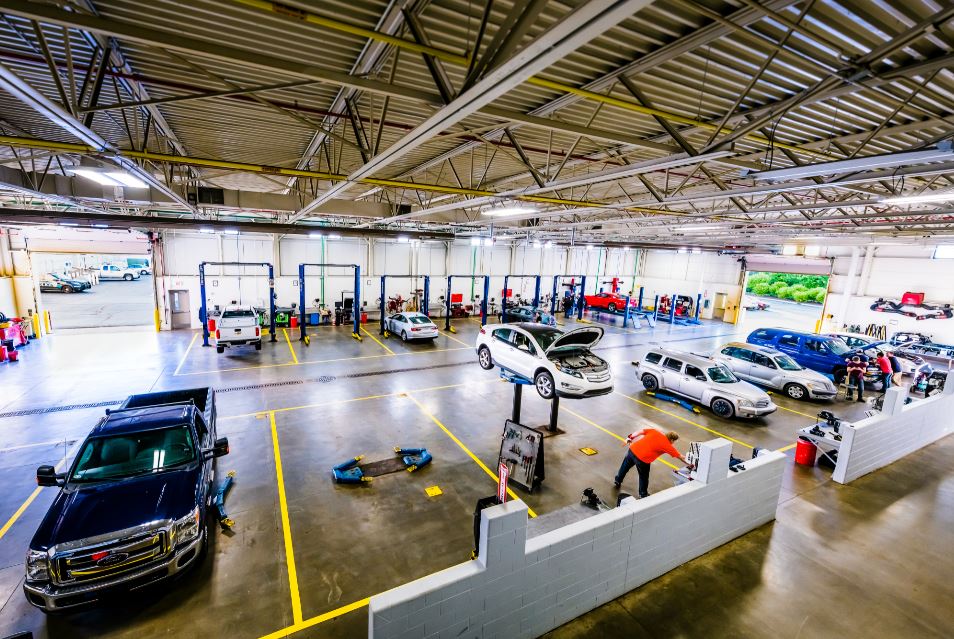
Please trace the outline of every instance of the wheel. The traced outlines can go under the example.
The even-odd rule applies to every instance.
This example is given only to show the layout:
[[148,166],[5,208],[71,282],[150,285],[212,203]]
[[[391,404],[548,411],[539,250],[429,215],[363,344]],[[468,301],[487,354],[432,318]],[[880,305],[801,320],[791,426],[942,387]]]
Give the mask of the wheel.
[[540,371],[535,377],[534,382],[540,396],[544,399],[551,399],[555,396],[554,380],[551,374],[546,371]]
[[847,375],[847,369],[836,369],[833,374],[834,380],[836,385],[840,385],[844,382]]
[[649,391],[654,391],[658,389],[658,381],[655,376],[647,373],[642,376],[641,381],[645,389]]
[[148,274],[148,271],[143,269],[143,270],[140,271],[140,274],[143,275],[143,276]]
[[712,412],[718,416],[727,419],[732,418],[735,412],[733,404],[727,400],[720,398],[718,398],[712,401],[711,408]]
[[133,279],[133,275],[128,273],[124,275],[123,278],[126,281],[132,281]]
[[792,399],[801,400],[807,396],[807,389],[800,385],[795,383],[791,383],[784,386],[783,392]]
[[481,367],[485,370],[491,370],[494,366],[489,348],[485,346],[481,346],[478,351],[478,362]]
[[610,312],[614,313],[618,310],[615,303],[609,303],[607,309]]
[[408,339],[407,333],[406,330],[402,330],[401,335],[401,337],[402,341],[406,342]]
[[255,343],[255,348],[257,351],[261,351],[262,349],[262,344],[260,340],[259,342]]
[[62,292],[67,293],[73,293],[74,291],[73,287],[69,285],[64,285],[62,289]]

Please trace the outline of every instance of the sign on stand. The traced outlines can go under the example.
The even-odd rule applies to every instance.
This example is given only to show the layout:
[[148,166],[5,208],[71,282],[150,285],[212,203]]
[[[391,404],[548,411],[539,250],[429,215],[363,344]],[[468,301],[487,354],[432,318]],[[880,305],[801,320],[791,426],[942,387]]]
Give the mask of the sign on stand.
[[501,504],[505,503],[507,495],[507,485],[510,471],[507,465],[501,462],[498,469],[498,491],[497,495],[498,503]]
[[525,490],[531,492],[540,485],[544,477],[543,436],[536,430],[507,419],[503,433],[498,460],[499,465],[507,467],[509,477],[516,484]]

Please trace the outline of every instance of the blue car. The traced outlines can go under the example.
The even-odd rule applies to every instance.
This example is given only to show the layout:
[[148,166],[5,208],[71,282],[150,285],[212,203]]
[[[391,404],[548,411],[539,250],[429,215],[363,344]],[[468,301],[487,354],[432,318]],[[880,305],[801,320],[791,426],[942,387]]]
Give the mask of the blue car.
[[[534,322],[556,327],[557,323],[555,317],[537,308],[528,305],[524,305],[506,309],[506,323],[527,322]],[[540,320],[534,319],[540,316]]]
[[841,383],[847,374],[846,359],[855,353],[844,341],[839,338],[783,329],[757,329],[747,337],[747,343],[773,348],[786,354],[804,367],[826,375],[831,375],[837,383]]

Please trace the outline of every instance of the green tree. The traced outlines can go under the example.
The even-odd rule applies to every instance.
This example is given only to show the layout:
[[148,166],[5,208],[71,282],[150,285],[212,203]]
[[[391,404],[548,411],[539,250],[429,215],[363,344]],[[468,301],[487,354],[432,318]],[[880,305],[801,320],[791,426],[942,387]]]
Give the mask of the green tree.
[[794,292],[791,286],[783,285],[775,290],[775,296],[781,299],[793,299]]

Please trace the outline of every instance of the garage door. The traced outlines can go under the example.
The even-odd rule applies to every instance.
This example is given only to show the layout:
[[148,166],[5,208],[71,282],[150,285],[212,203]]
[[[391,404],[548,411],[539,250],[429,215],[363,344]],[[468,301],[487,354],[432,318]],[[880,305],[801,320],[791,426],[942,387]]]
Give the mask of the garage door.
[[757,255],[750,255],[742,258],[743,269],[749,271],[819,275],[831,275],[832,263],[829,259],[808,258],[793,256]]

